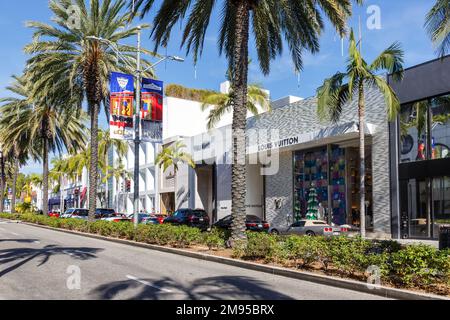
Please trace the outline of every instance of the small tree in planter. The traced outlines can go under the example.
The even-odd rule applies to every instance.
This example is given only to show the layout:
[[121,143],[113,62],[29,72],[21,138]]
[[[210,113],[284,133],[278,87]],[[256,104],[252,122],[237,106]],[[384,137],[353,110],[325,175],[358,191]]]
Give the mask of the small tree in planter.
[[319,204],[316,190],[314,186],[313,185],[309,191],[307,205],[307,211],[306,218],[309,220],[317,220],[318,216],[318,204]]

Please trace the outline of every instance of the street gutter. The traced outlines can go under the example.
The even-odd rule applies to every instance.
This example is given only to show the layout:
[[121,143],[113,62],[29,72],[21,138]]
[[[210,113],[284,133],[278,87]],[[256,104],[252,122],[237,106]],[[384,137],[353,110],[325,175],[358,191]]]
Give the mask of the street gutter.
[[450,297],[441,296],[430,294],[382,286],[371,285],[367,283],[308,272],[295,270],[276,266],[264,265],[258,263],[217,256],[209,254],[194,252],[186,250],[143,243],[124,239],[114,238],[93,234],[70,230],[62,229],[20,221],[14,221],[14,222],[45,229],[101,240],[143,248],[154,250],[167,253],[175,254],[197,259],[229,265],[250,270],[311,282],[350,290],[357,291],[380,296],[387,298],[403,300],[450,300]]

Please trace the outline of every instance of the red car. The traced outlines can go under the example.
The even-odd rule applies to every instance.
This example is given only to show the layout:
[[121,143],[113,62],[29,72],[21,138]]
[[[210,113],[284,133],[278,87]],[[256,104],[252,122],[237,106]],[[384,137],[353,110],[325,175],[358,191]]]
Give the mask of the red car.
[[60,217],[60,213],[55,211],[53,212],[49,212],[48,215],[50,217],[58,218]]

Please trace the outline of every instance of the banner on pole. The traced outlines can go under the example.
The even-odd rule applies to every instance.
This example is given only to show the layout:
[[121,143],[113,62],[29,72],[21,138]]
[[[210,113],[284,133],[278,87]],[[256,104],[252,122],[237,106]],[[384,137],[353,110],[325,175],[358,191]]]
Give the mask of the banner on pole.
[[132,140],[134,136],[133,120],[134,112],[133,104],[134,102],[134,77],[131,75],[114,72],[112,71],[110,81],[110,90],[111,94],[110,99],[110,135],[112,139]]
[[144,142],[153,142],[162,143],[162,133],[163,107],[164,85],[162,81],[144,78],[142,80],[141,127],[141,140]]

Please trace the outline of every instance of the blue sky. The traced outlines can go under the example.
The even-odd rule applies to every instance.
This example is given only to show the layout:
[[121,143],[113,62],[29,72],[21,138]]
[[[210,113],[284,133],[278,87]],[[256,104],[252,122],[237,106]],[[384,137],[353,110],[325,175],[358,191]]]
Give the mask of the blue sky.
[[[423,27],[424,18],[434,1],[428,0],[367,0],[364,6],[355,8],[354,15],[348,24],[357,30],[359,17],[362,21],[363,41],[363,53],[368,61],[373,59],[376,55],[395,41],[399,41],[405,51],[405,66],[410,66],[427,61],[436,57],[429,39]],[[259,70],[254,48],[250,47],[250,54],[254,61],[250,67],[249,80],[260,84],[271,91],[271,98],[275,99],[288,95],[307,97],[314,95],[316,89],[325,78],[342,69],[346,58],[341,56],[341,42],[332,28],[328,25],[321,39],[321,51],[314,56],[305,53],[303,70],[298,78],[294,73],[288,50],[284,50],[283,55],[273,62],[270,75],[265,78]],[[19,0],[11,1],[1,0],[0,25],[0,38],[3,44],[0,53],[0,97],[7,95],[4,89],[9,82],[11,74],[19,74],[23,69],[26,58],[21,49],[31,40],[32,31],[25,27],[25,22],[31,20],[49,22],[51,17],[47,0]],[[227,66],[225,58],[218,55],[217,42],[217,25],[214,21],[219,21],[219,13],[217,9],[211,22],[205,42],[204,51],[195,71],[191,56],[186,57],[186,63],[167,62],[159,65],[156,71],[159,78],[167,83],[177,83],[190,87],[218,89],[219,83],[223,81]],[[369,17],[367,7],[375,5],[381,9],[381,30],[369,30],[366,26],[366,21]],[[176,26],[172,33],[172,39],[167,50],[162,50],[159,52],[185,57],[185,51],[180,49],[180,27]],[[32,163],[23,171],[30,172],[41,172],[39,164]],[[153,44],[146,33],[143,44],[147,49],[153,49]],[[107,126],[106,117],[102,116],[102,126]],[[150,17],[144,21],[149,23]]]

